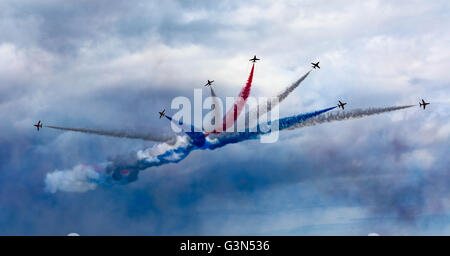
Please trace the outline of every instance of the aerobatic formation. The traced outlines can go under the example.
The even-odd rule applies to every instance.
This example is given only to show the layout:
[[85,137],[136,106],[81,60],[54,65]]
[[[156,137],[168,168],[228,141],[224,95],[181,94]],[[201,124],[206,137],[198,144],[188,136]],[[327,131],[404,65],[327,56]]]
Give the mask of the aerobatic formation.
[[[229,131],[235,124],[245,106],[251,90],[256,61],[260,60],[255,56],[249,60],[253,63],[248,79],[231,108],[226,113],[221,120],[216,120],[213,131],[206,131],[202,129],[195,129],[194,125],[177,120],[166,114],[165,108],[159,114],[159,118],[165,118],[182,129],[180,134],[173,136],[143,132],[139,133],[127,131],[111,131],[43,125],[40,120],[35,126],[38,131],[43,127],[67,131],[71,131],[108,136],[138,139],[160,142],[147,149],[140,150],[128,158],[123,158],[96,165],[79,165],[67,170],[56,170],[47,174],[45,181],[47,190],[51,192],[61,191],[74,192],[82,192],[94,189],[99,185],[125,184],[137,180],[140,171],[153,167],[171,163],[176,163],[184,159],[194,150],[213,150],[227,145],[244,141],[258,139],[275,131],[291,130],[307,126],[311,126],[327,122],[338,121],[357,118],[409,108],[415,105],[346,110],[343,108],[347,103],[339,100],[338,105],[307,113],[281,118],[263,123],[257,123],[255,129],[246,129],[242,131]],[[255,108],[249,109],[245,115],[246,120],[260,116],[271,111],[274,107],[285,99],[301,84],[314,69],[320,69],[319,62],[311,63],[313,68],[292,84],[288,86],[275,96],[276,102],[261,103]],[[215,106],[216,116],[222,116],[221,112],[217,114],[217,104],[213,99],[217,99],[212,84],[215,80],[208,80],[204,86],[209,87]],[[424,108],[429,104],[422,99],[419,106]],[[330,111],[336,108],[341,108],[342,110]]]

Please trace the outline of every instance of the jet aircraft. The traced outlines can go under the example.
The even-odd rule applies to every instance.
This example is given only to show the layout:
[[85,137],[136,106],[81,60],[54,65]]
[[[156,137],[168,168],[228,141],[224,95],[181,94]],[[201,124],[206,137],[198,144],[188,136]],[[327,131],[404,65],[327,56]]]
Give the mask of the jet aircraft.
[[253,59],[248,60],[254,63],[259,60],[261,60],[257,58],[256,55],[252,58]]
[[207,80],[207,83],[203,86],[208,87],[206,86],[211,86],[211,85],[214,81],[215,80],[209,81],[211,80]]
[[422,102],[419,102],[419,106],[422,107],[423,107],[424,110],[426,107],[426,105],[431,104],[426,102],[422,99]]
[[160,119],[165,116],[165,109],[162,110],[164,111],[159,112],[160,118],[159,116]]
[[344,105],[348,104],[344,102],[341,102],[339,99],[339,104],[337,105],[338,107],[343,109],[344,111]]
[[39,129],[42,128],[42,124],[40,120],[39,119],[38,123],[33,125],[34,126],[37,128],[37,131],[41,130]]
[[313,68],[315,69],[318,68],[320,69],[319,63],[321,62],[316,62],[318,63],[311,63]]

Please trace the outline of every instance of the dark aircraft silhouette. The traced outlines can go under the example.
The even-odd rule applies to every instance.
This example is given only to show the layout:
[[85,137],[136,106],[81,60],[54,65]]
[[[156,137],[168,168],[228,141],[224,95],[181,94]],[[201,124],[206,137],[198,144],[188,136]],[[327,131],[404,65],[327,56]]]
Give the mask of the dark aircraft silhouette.
[[214,81],[215,80],[209,81],[211,80],[207,80],[207,83],[203,86],[211,86],[211,85]]
[[259,60],[261,60],[257,58],[256,55],[252,58],[253,59],[248,60],[254,63]]
[[318,63],[311,63],[313,68],[315,69],[318,68],[320,69],[319,63],[321,62],[316,62]]
[[39,119],[38,123],[33,125],[34,126],[37,128],[37,131],[41,130],[39,129],[42,128],[42,124],[40,120]]
[[344,102],[344,103],[339,100],[339,104],[337,106],[343,109],[344,111],[344,105],[348,104]]
[[165,116],[165,109],[162,110],[164,111],[159,112],[160,116],[159,118],[161,119],[161,118]]
[[424,110],[426,107],[426,105],[431,104],[426,102],[422,99],[422,102],[419,102],[419,106],[422,106]]

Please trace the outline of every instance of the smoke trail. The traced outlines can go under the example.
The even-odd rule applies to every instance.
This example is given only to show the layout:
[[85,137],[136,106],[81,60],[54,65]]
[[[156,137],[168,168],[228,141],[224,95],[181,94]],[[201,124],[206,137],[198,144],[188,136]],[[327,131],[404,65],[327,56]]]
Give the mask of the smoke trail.
[[[170,163],[176,163],[187,157],[193,150],[204,149],[213,150],[234,143],[238,143],[247,140],[257,139],[261,135],[267,133],[260,130],[257,132],[241,132],[216,134],[213,136],[207,137],[203,145],[193,143],[189,136],[177,136],[175,143],[171,145],[167,143],[158,144],[148,149],[138,151],[133,157],[122,159],[115,159],[100,171],[96,168],[91,166],[85,167],[76,166],[71,170],[55,171],[47,174],[45,181],[47,191],[54,193],[59,190],[70,192],[82,192],[94,189],[100,184],[106,185],[119,184],[126,184],[137,180],[139,172],[148,168]],[[380,108],[359,109],[348,111],[339,111],[324,113],[335,108],[335,107],[325,109],[309,113],[283,118],[279,120],[279,130],[289,130],[306,126],[310,126],[326,122],[337,121],[363,117],[413,107],[414,105]]]
[[157,134],[147,133],[140,133],[133,131],[114,131],[98,130],[79,128],[74,128],[54,126],[46,126],[44,127],[61,130],[78,132],[92,134],[107,136],[122,138],[141,139],[141,140],[158,142],[162,142],[175,143],[175,137],[170,135]]
[[[208,138],[209,146],[208,144],[208,149],[214,149],[225,146],[225,145],[253,139],[258,139],[260,135],[268,134],[273,131],[269,129],[262,130],[260,126],[258,126],[257,132],[244,132],[222,133],[217,135],[213,135]],[[332,107],[312,112],[283,118],[274,122],[278,122],[278,130],[280,131],[288,129],[296,125],[318,116],[337,107]],[[270,127],[271,123],[269,122],[266,126]]]
[[274,107],[280,103],[290,95],[306,78],[310,73],[313,70],[310,70],[296,81],[282,91],[277,95],[278,101],[274,104],[273,104],[269,101],[270,102],[265,102],[248,111],[246,114],[245,120],[249,120],[249,124],[253,123],[251,122],[250,118],[256,118],[265,114],[271,111],[273,107]]
[[152,167],[158,166],[170,163],[177,163],[187,157],[191,151],[199,148],[189,140],[187,136],[177,136],[175,144],[171,145],[167,143],[158,144],[148,149],[138,151],[134,157],[134,158],[118,161],[114,161],[106,167],[106,173],[111,175],[113,182],[125,184],[137,180],[139,171]]
[[81,165],[76,165],[73,169],[69,170],[56,170],[53,172],[47,174],[45,180],[46,187],[46,191],[54,193],[58,190],[68,192],[84,192],[96,189],[101,179],[101,174],[96,171],[94,167]]
[[[229,144],[241,142],[246,140],[257,139],[260,135],[268,133],[260,131],[256,132],[222,133],[212,138],[206,138],[203,144],[196,143],[194,138],[187,136],[177,136],[175,143],[171,145],[167,143],[161,143],[147,149],[138,151],[134,156],[123,159],[115,159],[95,174],[93,173],[94,167],[81,168],[77,166],[70,170],[59,171],[59,170],[47,174],[45,181],[47,190],[54,193],[58,190],[72,192],[82,192],[94,189],[100,184],[126,184],[137,180],[139,172],[148,168],[162,165],[170,163],[176,163],[184,159],[194,150],[212,150]],[[279,122],[281,129],[286,129],[294,125],[305,121],[332,109],[335,107],[309,113],[280,119]],[[196,133],[205,138],[201,132]]]
[[[187,157],[192,150],[203,149],[203,150],[208,149],[212,150],[229,144],[257,138],[261,135],[269,133],[271,131],[257,131],[259,132],[221,133],[225,136],[220,136],[215,139],[206,139],[202,132],[186,132],[187,136],[181,136],[177,137],[177,142],[173,145],[169,145],[166,143],[155,145],[151,148],[137,153],[136,159],[128,162],[127,161],[115,162],[107,167],[107,172],[112,174],[114,180],[121,180],[127,183],[137,179],[137,173],[140,171],[151,167],[158,166],[169,163],[176,163]],[[296,115],[278,120],[279,124],[280,130],[286,129],[294,125],[302,122],[335,108],[335,107],[325,109],[309,113]],[[124,180],[121,173],[123,169],[130,170],[134,175],[133,177],[127,176]],[[171,121],[173,120],[169,117],[165,116]]]
[[165,115],[165,116],[169,121],[174,123],[179,126],[182,130],[191,140],[192,144],[193,144],[197,146],[202,146],[205,142],[205,134],[202,132],[195,132],[195,128],[191,123],[190,128],[190,129],[191,130],[187,131],[183,128],[184,123],[180,120],[179,119],[178,123],[173,120],[171,116]]
[[[255,64],[253,64],[246,85],[242,89],[232,108],[228,110],[228,111],[224,117],[222,123],[223,123],[221,131],[213,131],[212,133],[219,133],[223,131],[225,131],[235,123],[243,108],[244,107],[248,97],[250,93],[253,77]],[[210,133],[206,133],[205,136],[208,136]]]
[[[223,115],[222,114],[221,109],[218,108],[219,104],[218,98],[212,86],[210,86],[211,97],[213,98],[213,104],[215,105],[214,110],[214,115],[215,117],[219,117]],[[215,118],[214,119],[214,129],[212,130],[217,130],[219,127],[223,125],[220,121]]]
[[323,113],[327,112],[337,107],[331,107],[326,109],[325,109],[305,114],[302,114],[290,117],[283,118],[279,120],[279,131],[283,130],[291,128],[291,127],[300,125],[307,121],[318,117]]
[[336,111],[327,113],[310,119],[304,122],[299,123],[292,126],[287,129],[291,130],[307,126],[312,126],[323,123],[327,122],[340,121],[350,119],[362,118],[363,117],[373,115],[404,109],[409,108],[416,105],[407,105],[405,106],[390,107],[380,108],[356,109],[347,111]]
[[[295,82],[284,90],[285,91],[280,92],[277,97],[278,97],[279,104],[280,103],[293,91],[303,82],[310,73],[313,70],[311,70],[309,71]],[[270,112],[270,109],[269,110]]]
[[215,92],[212,87],[213,86],[208,87],[210,88],[211,96],[212,97],[217,97]]

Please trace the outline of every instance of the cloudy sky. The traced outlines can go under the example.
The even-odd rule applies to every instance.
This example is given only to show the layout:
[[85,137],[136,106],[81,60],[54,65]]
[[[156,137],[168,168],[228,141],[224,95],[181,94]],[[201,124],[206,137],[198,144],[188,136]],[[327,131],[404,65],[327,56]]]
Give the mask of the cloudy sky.
[[[64,235],[74,232],[84,235],[365,235],[372,233],[389,235],[450,234],[450,71],[450,5],[448,1],[212,1],[86,1],[6,1],[0,3],[0,161],[0,235]],[[48,173],[72,168],[80,164],[96,164],[155,145],[150,142],[44,129],[37,133],[31,125],[40,119],[44,124],[105,129],[130,129],[160,133],[172,132],[167,122],[158,119],[157,111],[164,107],[170,112],[170,101],[177,96],[192,97],[194,88],[201,88],[206,79],[214,79],[217,95],[236,96],[244,84],[251,66],[247,60],[255,54],[263,60],[256,64],[252,96],[272,96],[309,70],[311,61],[320,60],[322,69],[313,72],[280,107],[280,117],[311,111],[335,105],[338,99],[348,102],[348,108],[380,107],[415,104],[422,98],[432,102],[424,112],[418,107],[361,119],[325,124],[282,133],[277,144],[261,144],[257,141],[249,141],[212,151],[195,151],[180,163],[147,169],[141,173],[138,181],[127,185],[103,186],[83,193],[77,192],[47,191],[44,180]]]

